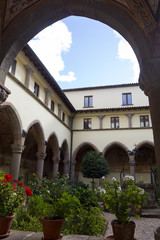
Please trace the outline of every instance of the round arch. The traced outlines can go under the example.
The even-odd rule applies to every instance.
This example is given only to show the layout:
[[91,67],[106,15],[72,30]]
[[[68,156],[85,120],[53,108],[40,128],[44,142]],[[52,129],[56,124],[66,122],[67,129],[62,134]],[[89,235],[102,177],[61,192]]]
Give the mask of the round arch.
[[45,142],[44,131],[42,126],[39,120],[36,120],[34,121],[29,125],[27,129],[27,134],[31,128],[33,129],[33,133],[38,147],[38,152],[43,152],[44,154],[45,150]]
[[4,111],[4,113],[6,113],[9,117],[11,123],[13,127],[14,144],[16,144],[21,145],[22,143],[22,122],[18,112],[14,106],[12,106],[14,105],[8,102],[6,102],[4,103],[0,106],[0,111]]
[[60,158],[59,167],[59,171],[60,175],[64,175],[69,174],[69,148],[67,140],[65,139],[62,144],[61,147]]
[[55,157],[58,159],[59,159],[59,143],[58,138],[55,132],[52,132],[49,136],[47,142],[50,143],[51,147]]
[[81,0],[75,1],[76,0],[65,1],[49,0],[47,1],[41,1],[33,6],[24,11],[20,14],[12,22],[12,24],[9,24],[3,33],[3,38],[1,38],[0,46],[1,52],[0,59],[0,63],[2,74],[0,74],[5,76],[8,71],[11,64],[16,56],[29,40],[33,37],[40,31],[51,24],[68,16],[74,15],[87,17],[101,22],[108,25],[119,32],[131,45],[141,66],[142,59],[146,59],[152,56],[151,54],[146,36],[144,32],[134,20],[129,12],[126,8],[119,4],[114,2],[108,1],[85,1]]
[[141,142],[137,145],[136,146],[136,151],[135,160],[136,164],[135,169],[136,179],[137,183],[139,180],[140,182],[142,181],[146,183],[150,183],[150,182],[154,181],[154,179],[153,170],[156,165],[155,153],[154,146],[153,142],[149,141],[146,140]]
[[71,175],[72,179],[85,181],[86,183],[86,179],[84,178],[83,177],[81,173],[81,164],[84,154],[88,152],[89,151],[94,151],[99,152],[99,151],[96,146],[89,142],[84,142],[78,146],[75,150],[73,154],[72,161],[72,171]]
[[121,177],[127,174],[129,174],[130,170],[129,169],[129,164],[128,149],[125,145],[120,142],[116,141],[114,141],[106,146],[103,151],[103,156],[107,161],[109,165],[110,169],[110,174],[109,172],[108,178],[111,179],[112,177],[116,177],[116,179],[121,180]]

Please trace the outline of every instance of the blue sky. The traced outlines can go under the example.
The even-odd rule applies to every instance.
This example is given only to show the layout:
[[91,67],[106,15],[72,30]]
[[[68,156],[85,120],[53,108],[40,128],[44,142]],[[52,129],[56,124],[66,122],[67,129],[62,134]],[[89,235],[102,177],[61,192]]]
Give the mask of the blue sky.
[[72,16],[57,22],[42,31],[31,40],[29,44],[53,76],[62,89],[95,86],[100,86],[117,84],[138,82],[139,68],[137,60],[129,44],[116,32],[108,26],[97,21],[82,17],[74,17]]

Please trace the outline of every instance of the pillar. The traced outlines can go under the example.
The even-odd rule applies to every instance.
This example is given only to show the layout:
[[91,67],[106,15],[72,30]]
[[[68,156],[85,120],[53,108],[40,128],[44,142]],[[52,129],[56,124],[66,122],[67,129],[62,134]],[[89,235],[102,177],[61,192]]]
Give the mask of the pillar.
[[58,116],[62,121],[63,108],[64,107],[60,104],[58,104]]
[[64,165],[64,175],[65,175],[69,174],[69,160],[68,159],[64,159],[63,163]]
[[51,91],[47,88],[45,88],[45,103],[48,108],[49,106],[49,102]]
[[149,101],[150,109],[152,124],[154,140],[155,154],[158,171],[159,182],[160,184],[160,110],[159,106],[160,100],[160,59],[158,58],[156,59],[152,59],[145,61],[141,67],[141,71],[139,80],[141,89],[143,90],[145,94],[149,97]]
[[132,120],[131,120],[133,115],[135,114],[130,113],[132,114],[126,114],[126,115],[128,118],[128,127],[131,128],[132,128]]
[[74,162],[72,162],[71,167],[71,179],[74,180],[75,180],[75,167],[76,163]]
[[130,171],[130,175],[134,177],[135,180],[135,166],[136,164],[135,159],[135,155],[132,153],[130,153],[129,156],[129,161]]
[[26,72],[25,85],[28,89],[29,88],[30,80],[31,80],[31,76],[34,72],[30,67],[29,65],[25,65]]
[[46,156],[46,153],[41,152],[37,152],[36,157],[37,155],[37,173],[40,178],[44,177],[43,176],[43,170],[44,164],[44,160]]
[[12,144],[11,146],[12,154],[12,158],[10,170],[10,174],[12,175],[12,179],[14,179],[18,180],[19,172],[20,168],[21,156],[24,149],[24,146],[20,145],[17,144],[17,145]]
[[99,126],[101,130],[103,126],[103,121],[104,115],[100,115],[96,116],[99,118]]
[[52,157],[53,165],[52,173],[52,177],[55,178],[58,172],[59,165],[59,161],[60,161],[58,158]]

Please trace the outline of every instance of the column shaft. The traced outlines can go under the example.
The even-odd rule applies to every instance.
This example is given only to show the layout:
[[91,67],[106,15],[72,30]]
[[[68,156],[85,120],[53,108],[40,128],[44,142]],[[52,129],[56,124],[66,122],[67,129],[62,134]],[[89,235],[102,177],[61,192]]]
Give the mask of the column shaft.
[[12,158],[10,170],[10,174],[12,175],[12,178],[18,180],[19,172],[20,169],[21,155],[24,149],[24,146],[18,145],[11,145],[12,153]]

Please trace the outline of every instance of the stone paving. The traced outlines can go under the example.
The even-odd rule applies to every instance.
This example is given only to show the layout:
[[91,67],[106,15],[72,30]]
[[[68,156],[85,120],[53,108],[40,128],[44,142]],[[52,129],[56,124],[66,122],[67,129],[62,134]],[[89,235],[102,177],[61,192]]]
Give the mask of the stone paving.
[[[131,220],[135,221],[136,225],[135,238],[137,240],[154,240],[154,233],[156,229],[156,228],[160,226],[160,218],[159,214],[156,218],[150,218],[149,212],[148,215],[148,217],[141,217],[140,219],[137,219],[133,217]],[[105,237],[94,237],[75,235],[71,235],[63,236],[63,240],[105,240],[106,237],[112,235],[111,222],[115,217],[111,214],[109,213],[105,213],[105,216],[109,223],[108,228],[106,232]],[[10,236],[5,239],[10,240],[42,240],[43,238],[43,233],[26,232],[20,231],[13,231],[12,229],[12,232]],[[158,210],[154,210],[154,215],[156,215],[156,211]],[[145,216],[146,216],[147,213],[145,213]]]

